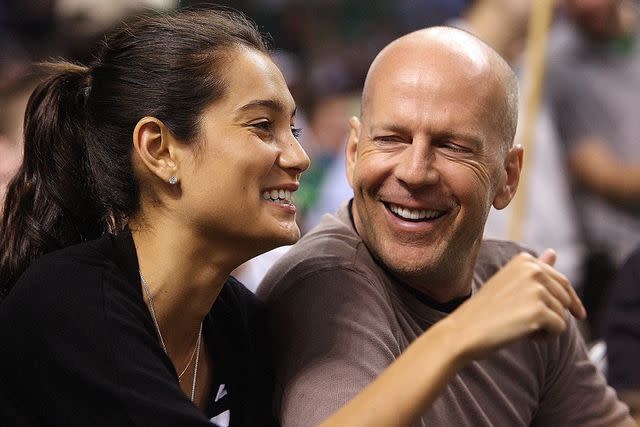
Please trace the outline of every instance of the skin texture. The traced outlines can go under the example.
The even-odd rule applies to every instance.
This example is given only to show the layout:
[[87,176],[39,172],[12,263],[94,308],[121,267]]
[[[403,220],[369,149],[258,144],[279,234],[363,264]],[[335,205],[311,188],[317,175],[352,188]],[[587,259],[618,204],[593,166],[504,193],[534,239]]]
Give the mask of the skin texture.
[[[229,52],[226,96],[210,105],[202,114],[199,136],[190,145],[176,139],[161,121],[153,117],[141,118],[132,134],[134,167],[141,182],[142,198],[140,214],[131,220],[131,227],[141,270],[150,287],[158,320],[169,354],[178,372],[182,372],[194,349],[200,324],[210,309],[230,272],[243,262],[260,253],[281,245],[295,242],[300,234],[295,218],[295,206],[289,203],[285,206],[263,199],[263,192],[275,189],[297,190],[300,175],[309,165],[309,159],[293,134],[295,105],[281,73],[267,56],[254,50],[237,48]],[[207,354],[200,360],[195,401],[203,408],[209,391],[208,386],[215,373]],[[187,395],[191,392],[192,364],[180,384]],[[167,184],[171,175],[179,178],[176,185]]]
[[[487,55],[488,47],[459,31],[442,30],[429,32],[431,48],[426,50],[424,37],[417,33],[387,47],[372,64],[364,90],[362,119],[351,118],[352,129],[347,148],[347,173],[355,194],[353,210],[357,230],[371,251],[400,279],[441,302],[469,294],[472,273],[487,215],[492,204],[499,209],[507,206],[517,187],[523,151],[518,147],[506,149],[512,142],[504,134],[499,118],[507,116],[508,96],[504,81],[512,77],[506,64],[495,55]],[[437,212],[439,217],[430,221],[414,222],[402,220],[392,213],[390,205],[411,209]]]

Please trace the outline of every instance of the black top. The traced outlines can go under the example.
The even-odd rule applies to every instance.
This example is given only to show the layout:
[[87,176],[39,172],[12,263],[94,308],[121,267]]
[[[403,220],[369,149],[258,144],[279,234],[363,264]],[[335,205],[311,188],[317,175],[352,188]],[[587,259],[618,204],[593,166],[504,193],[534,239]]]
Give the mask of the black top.
[[[119,426],[212,426],[208,419],[230,408],[232,426],[256,426],[271,425],[272,368],[269,360],[270,346],[263,307],[254,295],[232,277],[228,279],[203,325],[203,338],[214,364],[216,380],[206,413],[199,410],[181,390],[174,367],[160,345],[152,318],[142,296],[136,252],[130,232],[124,232],[117,236],[107,236],[45,255],[26,271],[0,306],[0,425]],[[221,384],[226,384],[227,396],[214,402]]]

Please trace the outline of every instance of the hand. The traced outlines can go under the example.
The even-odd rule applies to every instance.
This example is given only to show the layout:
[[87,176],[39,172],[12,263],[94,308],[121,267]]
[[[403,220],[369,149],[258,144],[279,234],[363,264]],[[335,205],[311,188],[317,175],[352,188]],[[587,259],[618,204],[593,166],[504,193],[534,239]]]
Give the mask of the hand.
[[541,333],[555,335],[563,333],[567,327],[567,310],[581,320],[586,316],[586,311],[567,278],[552,267],[555,262],[555,251],[547,250],[538,259],[524,252],[516,256],[491,278],[486,283],[479,292],[462,305],[442,322],[448,322],[448,327],[453,328],[463,362],[484,357],[499,348],[519,338]]

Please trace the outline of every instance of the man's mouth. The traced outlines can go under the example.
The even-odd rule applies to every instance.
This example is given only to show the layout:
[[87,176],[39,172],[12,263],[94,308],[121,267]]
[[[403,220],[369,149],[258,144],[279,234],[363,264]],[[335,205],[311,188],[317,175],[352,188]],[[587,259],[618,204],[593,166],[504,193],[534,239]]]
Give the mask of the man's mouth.
[[264,200],[274,202],[280,204],[286,204],[293,205],[293,195],[291,191],[282,189],[271,189],[273,190],[263,192],[262,197]]
[[385,203],[385,206],[397,217],[401,219],[406,221],[417,222],[421,222],[434,220],[439,218],[445,215],[447,211],[437,210],[417,210],[405,208],[400,206],[389,203]]

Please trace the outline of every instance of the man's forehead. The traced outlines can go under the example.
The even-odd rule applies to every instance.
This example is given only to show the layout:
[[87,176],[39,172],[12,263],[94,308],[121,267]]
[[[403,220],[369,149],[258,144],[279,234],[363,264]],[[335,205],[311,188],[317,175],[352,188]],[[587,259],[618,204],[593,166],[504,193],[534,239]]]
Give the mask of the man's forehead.
[[472,73],[478,73],[488,70],[490,66],[493,52],[481,41],[470,34],[458,29],[443,27],[435,27],[414,32],[395,40],[382,50],[372,63],[369,77],[374,77],[379,69],[388,70],[389,68],[394,69],[398,72],[405,68],[416,68],[440,64],[444,66],[458,66],[464,64],[466,71]]
[[421,82],[427,80],[431,83],[438,81],[451,84],[453,80],[458,80],[457,85],[465,80],[470,81],[486,78],[493,80],[495,76],[491,77],[493,72],[491,52],[488,47],[474,37],[460,30],[449,28],[431,28],[416,32],[400,38],[385,48],[373,62],[366,79],[363,94],[363,108],[372,92],[377,86],[402,85],[419,87]]
[[404,47],[406,51],[413,52],[414,55],[422,53],[425,56],[436,54],[446,55],[461,61],[468,62],[471,67],[478,70],[482,70],[489,66],[490,58],[490,52],[485,44],[467,32],[458,29],[446,27],[435,27],[412,33],[406,36],[406,39],[400,38],[396,47],[400,49]]

